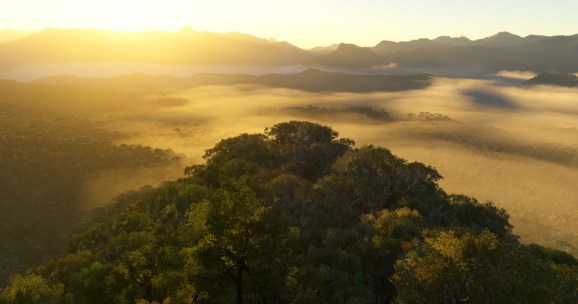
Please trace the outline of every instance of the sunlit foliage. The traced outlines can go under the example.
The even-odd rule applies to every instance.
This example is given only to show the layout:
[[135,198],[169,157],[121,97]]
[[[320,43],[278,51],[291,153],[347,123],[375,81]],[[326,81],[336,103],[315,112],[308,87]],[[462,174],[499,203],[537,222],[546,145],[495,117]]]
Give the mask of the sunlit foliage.
[[291,121],[275,125],[262,134],[245,134],[222,140],[205,153],[206,163],[187,168],[185,178],[120,196],[113,205],[101,212],[99,222],[88,229],[72,243],[67,256],[31,270],[24,276],[14,276],[10,284],[0,294],[0,303],[9,303],[16,296],[83,303],[542,303],[572,303],[578,300],[576,289],[577,262],[572,256],[537,246],[523,246],[513,234],[505,211],[463,195],[448,195],[437,185],[442,176],[433,168],[417,162],[409,163],[384,148],[371,146],[355,148],[352,140],[338,138],[339,134],[329,127],[308,122]]

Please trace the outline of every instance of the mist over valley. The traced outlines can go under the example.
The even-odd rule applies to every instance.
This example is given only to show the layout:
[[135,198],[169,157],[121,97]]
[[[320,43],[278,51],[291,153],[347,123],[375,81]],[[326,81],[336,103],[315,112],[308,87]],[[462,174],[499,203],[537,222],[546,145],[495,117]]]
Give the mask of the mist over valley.
[[[8,284],[8,277],[64,255],[68,246],[92,224],[129,210],[127,201],[136,202],[163,187],[172,187],[170,181],[193,182],[212,176],[203,169],[218,164],[218,144],[242,134],[266,133],[261,140],[273,148],[281,136],[270,129],[280,123],[307,121],[337,130],[340,138],[354,139],[353,151],[383,147],[409,164],[417,162],[433,167],[442,177],[436,184],[448,194],[462,194],[476,198],[481,203],[489,201],[509,214],[509,222],[522,244],[538,244],[578,257],[578,77],[578,36],[519,36],[504,32],[482,39],[442,37],[401,42],[383,41],[369,48],[345,43],[305,50],[285,42],[275,42],[239,33],[219,34],[188,29],[173,33],[51,29],[33,33],[0,32],[0,168],[1,187],[0,206],[11,212],[1,212],[0,287]],[[317,191],[321,180],[346,173],[337,159],[316,179],[293,183]],[[243,182],[250,184],[258,169],[241,162],[218,169],[224,172],[252,172]],[[199,206],[199,214],[206,212],[202,204],[216,196],[210,195]],[[424,215],[423,222],[438,220],[434,215]],[[266,169],[276,174],[288,165]],[[364,224],[378,220],[364,216]]]

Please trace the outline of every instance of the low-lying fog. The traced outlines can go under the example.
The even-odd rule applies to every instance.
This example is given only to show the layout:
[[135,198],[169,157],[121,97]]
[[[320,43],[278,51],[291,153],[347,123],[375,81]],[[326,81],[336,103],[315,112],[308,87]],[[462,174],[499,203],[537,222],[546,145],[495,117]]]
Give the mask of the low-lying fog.
[[84,62],[76,63],[39,63],[20,65],[10,69],[0,69],[0,79],[10,79],[25,82],[52,76],[65,74],[70,76],[103,78],[108,77],[117,77],[134,73],[142,73],[150,75],[165,75],[184,78],[197,73],[215,73],[263,75],[273,73],[297,73],[302,71],[307,68],[303,66],[197,66],[167,65],[159,64],[132,63],[122,62]]
[[[445,179],[440,184],[447,192],[471,195],[482,201],[489,200],[508,210],[515,230],[525,242],[536,242],[578,254],[578,124],[578,89],[545,86],[533,87],[507,85],[505,81],[438,78],[427,89],[397,92],[359,93],[315,93],[251,85],[223,86],[204,86],[171,93],[141,92],[138,98],[126,101],[126,106],[104,107],[99,111],[83,113],[104,128],[118,131],[125,135],[123,143],[149,145],[160,148],[170,148],[189,157],[192,162],[199,163],[204,150],[211,147],[221,139],[245,132],[259,132],[276,123],[294,119],[316,121],[333,127],[343,137],[354,139],[358,146],[372,144],[387,147],[396,154],[410,161],[416,160],[436,167]],[[368,115],[367,111],[379,113],[380,108],[388,112],[390,118]],[[515,79],[520,73],[502,73],[501,77]],[[365,112],[354,107],[367,107]]]
[[309,68],[313,68],[331,72],[366,75],[371,74],[406,75],[410,74],[425,73],[450,77],[497,78],[503,81],[510,79],[532,78],[534,74],[530,72],[506,72],[494,74],[480,68],[465,67],[461,68],[418,68],[400,67],[395,64],[366,67],[358,67],[354,68],[298,65],[272,66],[258,66],[190,65],[191,66],[142,63],[114,62],[72,62],[70,63],[40,63],[26,64],[7,69],[0,69],[0,79],[9,79],[23,82],[27,82],[57,75],[64,75],[80,77],[101,78],[116,77],[140,73],[150,75],[161,75],[185,78],[198,73],[239,74],[258,75],[299,73]]

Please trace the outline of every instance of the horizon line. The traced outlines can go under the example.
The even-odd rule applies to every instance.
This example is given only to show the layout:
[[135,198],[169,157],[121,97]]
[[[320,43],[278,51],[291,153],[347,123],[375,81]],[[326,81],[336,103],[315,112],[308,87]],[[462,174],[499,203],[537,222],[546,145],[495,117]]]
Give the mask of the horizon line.
[[[49,30],[85,30],[106,31],[122,33],[151,33],[155,32],[168,33],[177,33],[188,30],[201,33],[206,33],[221,34],[225,35],[230,34],[237,34],[248,35],[260,39],[280,43],[285,42],[305,50],[308,50],[321,47],[328,47],[341,44],[351,44],[362,47],[373,47],[384,41],[397,42],[395,43],[425,40],[433,40],[441,38],[447,38],[456,39],[465,38],[471,41],[481,40],[496,36],[500,34],[509,34],[523,38],[533,36],[556,37],[566,37],[573,36],[578,34],[572,34],[568,35],[560,34],[553,35],[535,34],[529,34],[524,36],[516,34],[506,30],[500,31],[491,35],[478,38],[471,38],[466,35],[450,36],[452,35],[440,35],[433,38],[425,37],[415,38],[407,40],[396,40],[382,39],[373,45],[369,44],[361,44],[343,41],[336,42],[328,44],[320,44],[313,46],[301,46],[288,40],[279,39],[275,37],[263,37],[250,33],[235,31],[223,31],[201,30],[196,29],[191,26],[184,26],[177,29],[170,30],[168,29],[144,29],[140,30],[126,29],[119,29],[100,27],[54,27],[48,26],[43,28],[31,29],[7,28],[0,28],[0,32],[6,31],[10,31],[28,33],[32,34],[39,33]],[[20,37],[14,40],[22,39]]]

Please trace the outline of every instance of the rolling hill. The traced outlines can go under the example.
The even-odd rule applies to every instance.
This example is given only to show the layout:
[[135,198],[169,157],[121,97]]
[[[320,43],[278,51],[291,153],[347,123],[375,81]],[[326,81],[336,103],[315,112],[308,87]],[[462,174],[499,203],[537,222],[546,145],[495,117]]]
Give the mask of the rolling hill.
[[399,91],[424,88],[431,84],[431,77],[426,74],[419,74],[400,76],[378,75],[357,75],[325,72],[317,69],[309,69],[300,73],[286,74],[270,74],[258,76],[243,74],[199,74],[186,78],[181,78],[165,76],[153,76],[142,74],[135,74],[112,78],[84,78],[68,76],[57,76],[37,80],[33,83],[51,86],[68,86],[86,88],[110,88],[114,89],[131,88],[153,88],[161,90],[194,87],[205,85],[222,85],[253,84],[315,92],[362,92],[385,91]]
[[535,77],[525,82],[525,84],[530,85],[553,85],[569,87],[578,87],[578,76],[574,74],[570,74],[553,72],[547,72],[538,75]]

